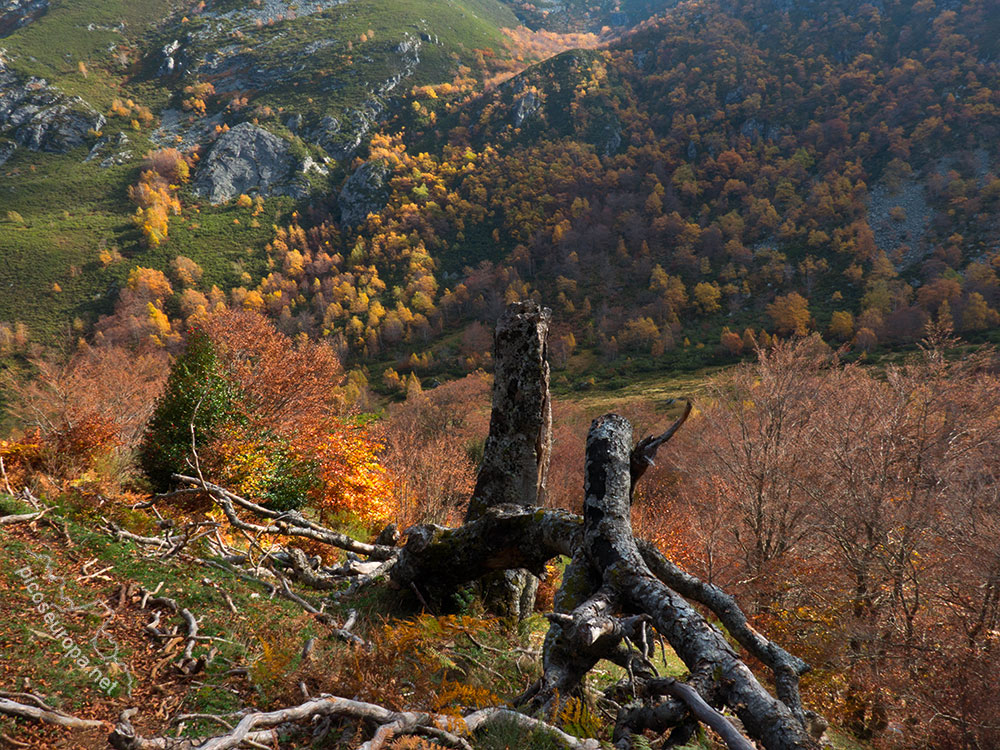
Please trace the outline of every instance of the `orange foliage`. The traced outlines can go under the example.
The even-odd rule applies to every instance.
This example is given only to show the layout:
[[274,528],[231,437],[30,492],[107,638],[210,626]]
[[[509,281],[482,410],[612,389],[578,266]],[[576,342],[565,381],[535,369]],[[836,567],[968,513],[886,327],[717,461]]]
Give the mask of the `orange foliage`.
[[533,30],[522,25],[515,28],[506,28],[502,30],[508,39],[508,47],[521,59],[532,61],[543,60],[570,49],[594,49],[602,42],[601,37],[592,33],[559,33],[543,29]]
[[155,400],[165,381],[166,357],[158,352],[139,354],[114,346],[96,348],[85,346],[64,361],[50,358],[31,360],[36,373],[28,382],[7,375],[5,385],[13,396],[11,415],[35,437],[5,446],[4,451],[17,449],[12,457],[19,458],[15,466],[23,470],[19,481],[27,482],[33,472],[46,474],[53,480],[64,482],[88,480],[104,494],[117,494],[130,475],[128,457],[138,444]]
[[178,215],[181,211],[181,205],[177,195],[178,184],[188,181],[189,165],[177,149],[169,148],[151,152],[147,155],[139,181],[135,186],[129,186],[129,198],[138,206],[132,222],[141,230],[145,242],[151,246],[157,246],[167,238],[170,214]]
[[391,407],[385,430],[386,449],[384,461],[397,483],[400,523],[404,525],[425,521],[442,523],[459,522],[474,487],[476,465],[475,452],[488,430],[490,395],[490,381],[480,372],[424,392],[415,388],[405,402]]
[[[672,442],[668,463],[651,471],[635,508],[640,517],[657,517],[667,537],[657,540],[704,578],[734,593],[753,621],[809,660],[814,670],[804,681],[805,697],[858,736],[874,740],[879,747],[953,747],[954,725],[933,719],[935,712],[959,717],[977,747],[992,746],[998,736],[988,725],[998,706],[982,689],[998,666],[995,634],[1000,627],[996,595],[1000,564],[995,553],[1000,521],[996,499],[1000,469],[1000,383],[995,352],[988,351],[948,362],[941,353],[955,344],[937,333],[922,355],[880,374],[840,364],[815,337],[758,351],[759,361],[718,377],[699,401],[704,405]],[[892,722],[908,727],[904,736],[885,731]]]
[[173,288],[165,274],[158,270],[139,266],[133,269],[129,274],[126,288],[119,295],[113,315],[101,318],[96,327],[95,340],[100,344],[106,344],[144,349],[149,348],[163,348],[176,349],[182,342],[179,321],[171,321],[165,313],[165,307],[173,296]]
[[397,509],[394,484],[379,461],[383,445],[373,437],[371,428],[352,425],[341,386],[344,378],[340,363],[329,344],[312,342],[302,336],[294,343],[259,314],[244,310],[223,312],[209,316],[203,328],[214,346],[226,380],[235,388],[240,417],[207,449],[208,463],[250,496],[260,490],[263,475],[276,470],[274,447],[281,446],[290,465],[308,473],[315,471],[316,481],[308,497],[323,514],[348,511],[372,526],[390,520]]
[[396,486],[382,464],[381,454],[385,445],[372,439],[364,428],[351,428],[345,426],[327,436],[326,440],[317,445],[313,454],[320,466],[321,487],[317,503],[322,511],[336,513],[346,511],[356,516],[369,525],[383,524],[396,518],[398,512]]

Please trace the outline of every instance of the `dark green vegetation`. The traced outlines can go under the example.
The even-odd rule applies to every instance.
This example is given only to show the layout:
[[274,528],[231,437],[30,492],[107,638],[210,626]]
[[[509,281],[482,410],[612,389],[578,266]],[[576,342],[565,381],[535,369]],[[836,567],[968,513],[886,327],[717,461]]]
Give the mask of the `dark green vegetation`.
[[212,344],[207,335],[199,331],[190,335],[185,350],[174,363],[163,394],[158,401],[139,451],[140,465],[156,491],[163,492],[173,487],[172,474],[184,465],[184,458],[191,453],[192,440],[197,445],[205,445],[232,414],[235,392],[222,376],[219,363]]

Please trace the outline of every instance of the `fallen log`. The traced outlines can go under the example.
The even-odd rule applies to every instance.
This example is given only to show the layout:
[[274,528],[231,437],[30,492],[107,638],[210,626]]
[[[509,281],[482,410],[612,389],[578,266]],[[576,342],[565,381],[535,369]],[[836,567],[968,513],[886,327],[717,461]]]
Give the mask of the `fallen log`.
[[53,508],[48,507],[36,512],[4,516],[0,517],[0,526],[20,524],[33,522],[40,519]]

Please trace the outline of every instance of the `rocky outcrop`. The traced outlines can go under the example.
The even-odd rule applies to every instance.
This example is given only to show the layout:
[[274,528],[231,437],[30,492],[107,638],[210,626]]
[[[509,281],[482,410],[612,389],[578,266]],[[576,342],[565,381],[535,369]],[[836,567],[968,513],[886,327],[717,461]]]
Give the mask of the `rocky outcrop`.
[[157,76],[168,76],[173,75],[179,72],[179,67],[177,57],[178,53],[181,48],[181,44],[179,40],[174,40],[162,47],[161,54],[161,62],[157,72]]
[[770,142],[776,142],[781,137],[782,127],[780,124],[759,120],[754,117],[750,117],[740,126],[740,133],[754,143],[759,142],[762,138]]
[[12,71],[0,61],[0,134],[31,150],[62,153],[84,144],[92,132],[98,131],[105,125],[105,118],[80,97],[69,97],[48,84],[44,79],[32,77],[25,79]]
[[316,128],[310,131],[307,136],[311,141],[323,147],[328,153],[332,153],[341,136],[341,123],[337,118],[331,115],[326,115],[321,119]]
[[0,37],[6,36],[43,16],[49,9],[49,0],[0,0]]
[[285,192],[281,188],[292,175],[295,162],[288,142],[264,129],[249,123],[241,123],[219,137],[215,142],[200,166],[194,189],[213,203],[224,203],[244,193],[257,193],[267,196]]
[[420,63],[419,55],[422,44],[421,40],[407,33],[395,49],[400,65],[398,72],[383,81],[375,87],[370,97],[359,107],[346,115],[350,127],[344,128],[337,120],[337,131],[327,140],[317,140],[332,158],[341,161],[345,161],[353,156],[371,130],[382,118],[389,105],[391,93],[405,80],[412,77]]
[[521,96],[514,102],[513,109],[513,121],[515,127],[521,127],[525,121],[539,111],[541,104],[537,95],[534,91],[529,90]]
[[3,166],[13,155],[17,147],[15,143],[4,139],[0,139],[0,166]]
[[388,166],[381,160],[376,159],[364,163],[349,177],[342,187],[338,200],[341,211],[341,225],[353,227],[363,222],[369,214],[381,210],[385,205],[388,198],[388,187],[386,182],[389,172]]
[[124,133],[104,136],[97,141],[84,161],[89,162],[100,160],[99,164],[103,168],[124,164],[133,159],[133,153],[128,147],[130,138]]

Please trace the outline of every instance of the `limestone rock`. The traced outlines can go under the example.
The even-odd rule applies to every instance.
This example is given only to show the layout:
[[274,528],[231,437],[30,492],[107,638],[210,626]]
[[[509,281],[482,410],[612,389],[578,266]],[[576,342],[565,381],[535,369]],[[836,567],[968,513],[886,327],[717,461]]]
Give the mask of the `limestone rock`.
[[100,159],[100,167],[105,168],[126,163],[133,158],[133,152],[127,148],[129,144],[129,138],[124,132],[113,135],[103,136],[97,141],[84,161],[89,162]]
[[0,135],[6,135],[18,144],[31,150],[64,153],[85,143],[91,132],[100,130],[105,125],[105,118],[81,98],[67,96],[40,78],[23,78],[0,62]]
[[389,172],[388,165],[378,159],[363,163],[347,180],[342,187],[338,200],[341,210],[341,225],[354,227],[363,222],[369,213],[377,212],[383,208],[388,198],[388,190],[386,182]]
[[162,48],[161,52],[162,60],[156,75],[163,76],[167,76],[172,75],[178,72],[178,65],[177,56],[182,44],[178,40],[173,40]]
[[540,109],[541,104],[535,92],[529,90],[521,96],[514,102],[513,119],[515,127],[521,127],[523,123]]
[[289,143],[258,126],[246,122],[241,123],[219,137],[210,149],[199,170],[195,185],[195,191],[206,197],[213,203],[224,203],[242,194],[252,192],[267,196],[284,192],[279,188],[291,178],[295,163]]

